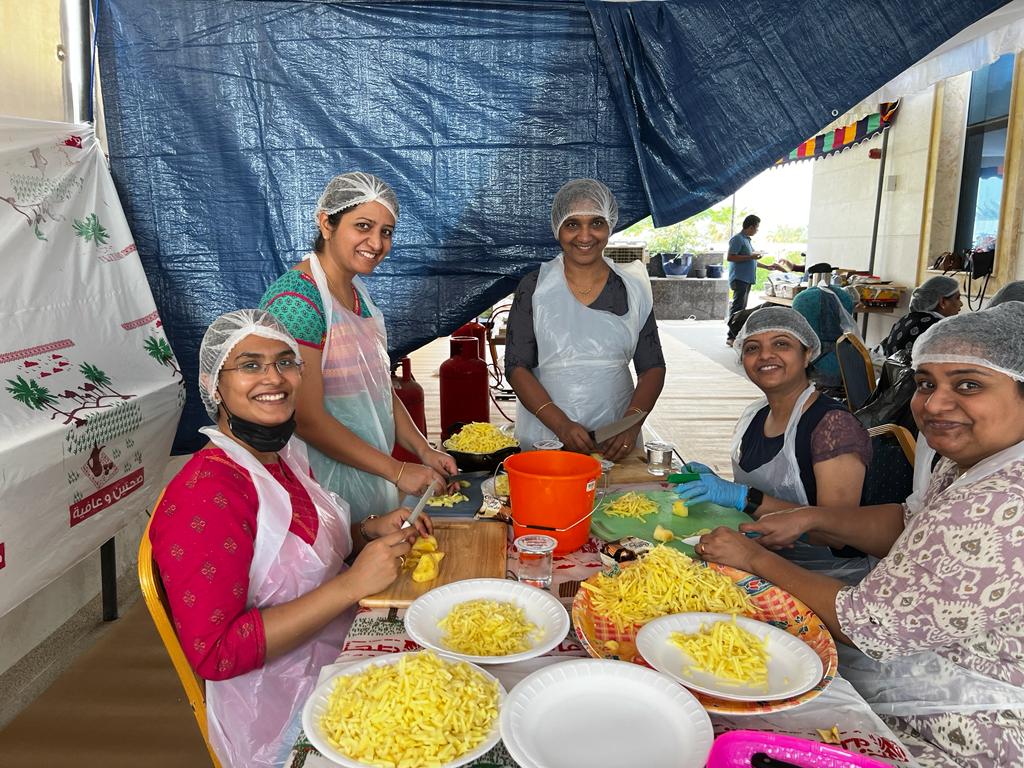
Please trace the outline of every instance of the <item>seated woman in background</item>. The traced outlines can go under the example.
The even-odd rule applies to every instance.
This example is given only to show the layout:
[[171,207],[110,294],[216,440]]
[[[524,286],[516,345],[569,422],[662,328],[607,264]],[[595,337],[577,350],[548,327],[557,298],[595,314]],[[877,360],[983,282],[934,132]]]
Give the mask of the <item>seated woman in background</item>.
[[826,391],[837,390],[841,396],[842,381],[835,349],[836,341],[846,332],[857,333],[852,316],[854,301],[846,291],[832,288],[828,282],[832,268],[827,264],[817,264],[807,269],[811,286],[797,294],[791,307],[805,318],[818,338],[821,349],[819,357],[812,360],[811,378],[818,387]]
[[[989,310],[951,318],[929,328],[913,346],[913,360],[918,388],[911,405],[921,433],[941,456],[924,493],[899,504],[845,510],[808,508],[772,514],[742,528],[762,534],[757,541],[722,527],[702,538],[695,551],[702,557],[758,574],[790,592],[817,613],[837,639],[861,652],[840,646],[840,672],[897,731],[922,765],[991,768],[1024,765],[1024,572],[1019,563],[1024,532],[1024,303],[1010,302]],[[809,532],[837,545],[849,544],[882,559],[856,588],[800,568],[772,552]]]
[[910,301],[909,312],[894,324],[888,336],[881,343],[882,352],[888,356],[905,349],[909,350],[920,335],[932,325],[945,318],[958,314],[962,307],[959,281],[947,276],[935,276],[926,281],[913,291]]
[[[602,255],[618,218],[618,204],[606,185],[590,178],[567,182],[556,194],[552,206],[552,230],[563,252],[521,280],[514,297],[507,326],[506,375],[520,400],[515,435],[527,451],[537,441],[557,438],[567,450],[586,452],[601,450],[607,458],[615,462],[633,451],[643,426],[641,421],[596,446],[587,432],[610,424],[633,412],[645,417],[655,405],[664,384],[665,364],[653,310],[653,298],[649,278],[641,262],[617,264]],[[635,384],[629,369],[631,359],[638,377]]]
[[990,300],[987,308],[992,308],[1008,301],[1024,302],[1024,280],[1009,282],[999,290]]
[[[818,392],[808,379],[807,366],[819,354],[819,339],[804,318],[792,309],[777,306],[764,308],[750,316],[734,344],[748,378],[766,395],[746,408],[735,429],[731,447],[734,482],[725,481],[703,464],[688,464],[689,470],[699,472],[702,479],[677,486],[678,495],[689,503],[711,502],[746,512],[755,519],[777,511],[812,504],[827,506],[854,506],[860,503],[864,476],[871,459],[871,445],[867,432],[842,404]],[[836,558],[828,547],[799,542],[784,554],[805,565],[855,580],[867,570],[863,557]]]
[[[153,515],[149,536],[182,649],[197,675],[205,679],[210,739],[222,764],[228,768],[279,767],[298,734],[300,708],[315,686],[321,667],[336,660],[358,600],[387,588],[397,577],[413,539],[430,530],[430,521],[421,516],[414,527],[400,529],[410,510],[400,509],[352,526],[348,505],[312,480],[304,444],[293,438],[295,397],[303,370],[296,342],[273,316],[263,310],[241,310],[222,315],[207,329],[200,351],[200,389],[204,404],[218,426],[201,429],[211,442],[195,454],[169,483]],[[353,551],[358,553],[350,569],[343,562]]]

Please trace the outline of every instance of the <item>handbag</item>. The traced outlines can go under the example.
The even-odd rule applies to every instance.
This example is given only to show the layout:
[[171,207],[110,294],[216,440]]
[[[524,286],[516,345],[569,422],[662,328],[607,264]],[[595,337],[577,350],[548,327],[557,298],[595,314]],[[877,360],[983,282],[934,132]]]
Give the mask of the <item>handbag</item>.
[[963,254],[954,252],[947,251],[939,255],[934,262],[932,269],[948,272],[962,271],[965,267],[965,262]]

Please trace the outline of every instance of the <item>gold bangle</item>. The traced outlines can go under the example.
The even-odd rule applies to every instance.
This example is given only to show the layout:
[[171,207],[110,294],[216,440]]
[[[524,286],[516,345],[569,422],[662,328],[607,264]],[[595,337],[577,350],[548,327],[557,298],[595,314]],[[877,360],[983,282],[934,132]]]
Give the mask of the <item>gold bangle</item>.
[[406,462],[402,462],[399,472],[394,482],[395,485],[397,486],[400,481],[402,475],[406,466]]
[[627,410],[627,414],[633,412],[638,414],[647,415],[648,412],[638,407],[634,406]]
[[549,400],[541,405],[541,406],[534,411],[534,417],[539,416],[539,413],[546,407],[553,404],[553,400]]

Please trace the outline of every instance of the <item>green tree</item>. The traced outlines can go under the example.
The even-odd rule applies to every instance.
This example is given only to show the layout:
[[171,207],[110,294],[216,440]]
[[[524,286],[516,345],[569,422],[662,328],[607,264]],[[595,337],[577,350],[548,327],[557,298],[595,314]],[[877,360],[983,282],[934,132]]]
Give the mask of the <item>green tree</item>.
[[[105,372],[92,364],[87,363],[83,363],[78,367],[81,374],[93,385],[92,389],[101,388],[106,389],[114,395],[124,400],[128,399],[132,396],[123,395],[115,390],[110,386],[112,382]],[[90,388],[86,384],[84,388]]]
[[20,374],[14,379],[8,379],[6,390],[15,400],[34,410],[51,409],[55,414],[66,416],[65,424],[74,421],[78,427],[85,423],[83,419],[78,419],[71,413],[66,412],[56,407],[57,399],[48,389],[34,380],[26,380]]
[[145,338],[144,347],[149,356],[151,357],[161,365],[171,367],[174,372],[180,374],[180,369],[176,366],[173,352],[165,339],[153,336]]
[[77,235],[87,241],[92,240],[98,245],[107,243],[109,236],[107,230],[103,227],[95,213],[91,213],[90,215],[81,220],[74,220],[73,227]]

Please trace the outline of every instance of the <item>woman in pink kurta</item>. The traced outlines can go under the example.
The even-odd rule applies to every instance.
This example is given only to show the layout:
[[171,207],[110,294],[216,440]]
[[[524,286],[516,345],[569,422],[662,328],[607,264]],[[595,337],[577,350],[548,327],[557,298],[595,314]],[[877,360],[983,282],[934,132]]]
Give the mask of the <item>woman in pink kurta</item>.
[[[1012,302],[985,311],[951,318],[933,326],[920,337],[912,350],[918,388],[911,404],[917,424],[930,445],[941,457],[926,491],[902,504],[847,510],[804,508],[770,515],[742,528],[763,534],[756,542],[723,527],[702,538],[696,551],[705,558],[757,573],[793,593],[817,612],[842,643],[840,671],[898,731],[923,765],[986,768],[1024,765],[1024,304]],[[833,546],[849,544],[882,559],[872,572],[855,587],[803,570],[770,551],[788,545],[806,533]]]

